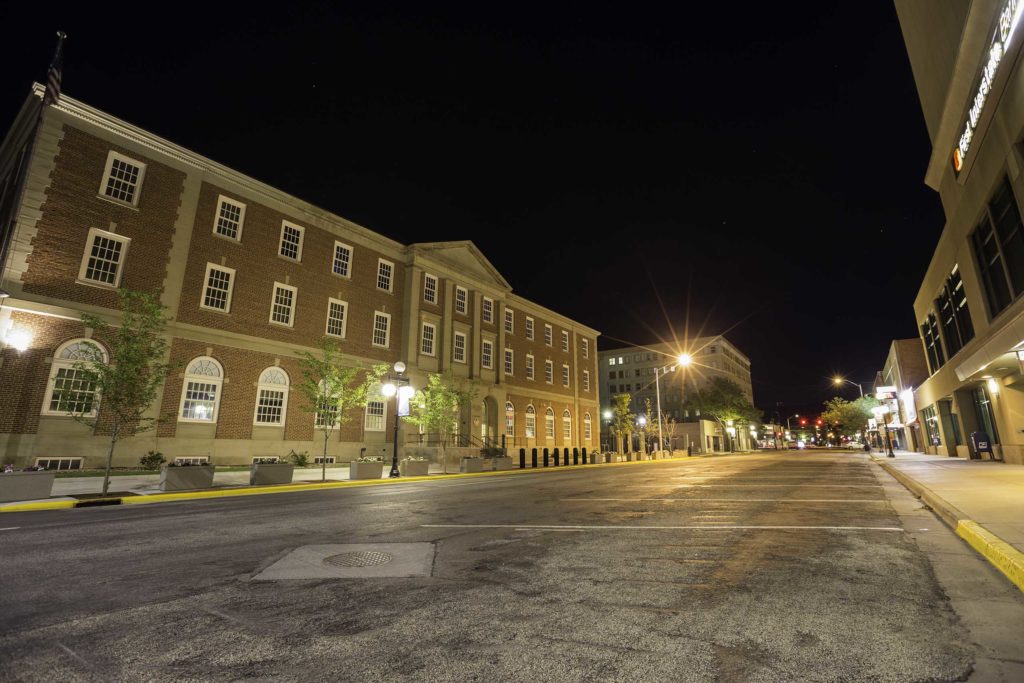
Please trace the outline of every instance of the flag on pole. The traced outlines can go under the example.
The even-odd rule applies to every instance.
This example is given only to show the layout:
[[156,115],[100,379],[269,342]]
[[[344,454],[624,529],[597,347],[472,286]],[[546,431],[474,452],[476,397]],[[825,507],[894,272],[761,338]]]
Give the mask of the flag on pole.
[[56,103],[59,99],[62,74],[62,47],[66,34],[62,31],[57,31],[58,42],[53,59],[48,69],[46,85],[43,100],[44,106]]

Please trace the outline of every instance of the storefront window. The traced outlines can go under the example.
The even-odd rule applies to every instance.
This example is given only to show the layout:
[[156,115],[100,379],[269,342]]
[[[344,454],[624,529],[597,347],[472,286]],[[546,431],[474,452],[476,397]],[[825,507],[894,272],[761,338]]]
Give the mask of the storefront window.
[[[958,446],[963,444],[963,440],[958,418],[955,412],[953,412],[953,402],[947,399],[938,402],[939,414],[947,440],[952,439],[954,445]],[[954,454],[951,450],[950,454]]]
[[992,409],[992,403],[985,386],[978,386],[972,392],[979,425],[981,431],[987,433],[992,443],[999,443],[999,439]]
[[921,415],[929,445],[934,446],[941,446],[942,444],[938,423],[938,419],[934,406],[928,406],[921,411]]

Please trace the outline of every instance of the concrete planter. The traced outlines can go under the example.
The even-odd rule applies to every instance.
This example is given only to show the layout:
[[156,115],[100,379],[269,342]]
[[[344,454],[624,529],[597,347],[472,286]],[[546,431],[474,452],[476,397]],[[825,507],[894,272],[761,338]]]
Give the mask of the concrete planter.
[[183,466],[171,467],[164,464],[161,469],[159,488],[164,491],[201,489],[212,487],[215,468],[213,465]]
[[625,456],[625,461],[630,463],[633,459],[633,454],[631,453],[626,453]]
[[361,462],[355,461],[350,462],[350,469],[349,476],[350,480],[356,480],[379,479],[383,478],[384,462],[382,461]]
[[429,471],[429,460],[416,460],[404,459],[399,462],[399,471],[402,476],[427,476]]
[[483,472],[484,459],[480,458],[463,458],[460,462],[460,472],[464,473]]
[[52,471],[34,471],[30,472],[16,472],[0,473],[0,502],[42,499],[50,497],[56,473]]
[[294,465],[287,463],[273,463],[259,464],[255,463],[251,465],[249,485],[262,485],[285,484],[291,483],[293,478]]
[[610,463],[615,461],[616,455],[611,453],[605,453],[603,456],[603,462],[606,463]]
[[493,458],[493,466],[494,470],[509,470],[513,469],[513,459],[510,457],[504,456],[502,457],[497,457]]

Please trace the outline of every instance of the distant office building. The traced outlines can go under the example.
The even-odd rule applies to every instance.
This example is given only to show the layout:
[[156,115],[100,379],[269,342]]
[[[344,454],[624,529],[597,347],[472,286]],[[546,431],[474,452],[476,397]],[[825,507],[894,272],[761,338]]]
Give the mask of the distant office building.
[[933,151],[924,182],[938,192],[947,220],[913,306],[930,375],[915,391],[916,404],[924,434],[923,445],[928,452],[961,457],[978,456],[969,440],[972,432],[987,433],[997,457],[1024,464],[1024,404],[1022,360],[1024,356],[1024,225],[1021,218],[1021,202],[1024,197],[1024,76],[1019,59],[1024,36],[1024,2],[1013,0],[974,2],[967,0],[895,0]]

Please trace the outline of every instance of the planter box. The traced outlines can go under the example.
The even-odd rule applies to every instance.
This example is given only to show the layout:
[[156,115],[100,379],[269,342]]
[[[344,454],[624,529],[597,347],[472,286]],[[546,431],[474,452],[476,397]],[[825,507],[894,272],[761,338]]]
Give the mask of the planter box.
[[287,463],[275,463],[257,464],[251,464],[249,485],[260,485],[287,484],[292,482],[293,477],[294,465]]
[[32,471],[28,472],[18,472],[0,473],[0,502],[42,499],[50,497],[56,473],[55,471]]
[[429,460],[414,460],[404,459],[399,462],[399,471],[402,476],[427,476],[429,471]]
[[163,464],[161,471],[159,488],[164,491],[202,489],[212,487],[215,468],[213,465],[184,466],[172,467]]
[[353,461],[350,463],[349,480],[381,479],[383,477],[384,461],[376,462],[361,462]]
[[484,462],[482,458],[463,458],[460,462],[460,472],[464,473],[481,472],[483,471],[483,466]]
[[606,463],[610,463],[615,461],[616,455],[611,453],[605,453],[603,456],[603,462]]
[[509,470],[513,469],[513,458],[506,456],[501,457],[495,457],[493,460],[493,466],[494,470]]

